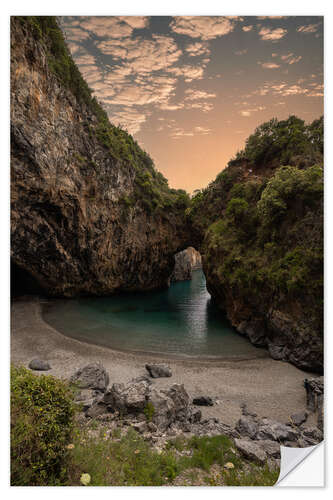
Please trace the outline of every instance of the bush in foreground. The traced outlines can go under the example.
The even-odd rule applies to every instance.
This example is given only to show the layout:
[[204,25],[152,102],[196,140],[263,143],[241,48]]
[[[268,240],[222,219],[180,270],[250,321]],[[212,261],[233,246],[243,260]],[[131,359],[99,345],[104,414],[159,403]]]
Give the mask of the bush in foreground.
[[72,392],[66,383],[49,375],[36,376],[24,367],[12,367],[11,372],[11,485],[54,485],[63,484],[66,479],[67,469],[68,451],[66,447],[72,436],[74,408]]

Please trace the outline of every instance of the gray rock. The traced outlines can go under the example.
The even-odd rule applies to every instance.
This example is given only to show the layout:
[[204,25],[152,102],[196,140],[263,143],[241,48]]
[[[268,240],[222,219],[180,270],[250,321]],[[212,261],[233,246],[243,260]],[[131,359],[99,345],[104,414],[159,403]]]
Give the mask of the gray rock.
[[307,411],[303,411],[293,414],[290,418],[291,420],[294,425],[299,426],[306,422],[308,416],[308,412]]
[[143,413],[143,412],[147,405],[149,386],[149,384],[145,381],[135,383],[131,382],[126,385],[122,384],[113,384],[110,390],[106,392],[103,398],[104,403],[123,414],[134,413]]
[[178,420],[184,420],[188,418],[189,400],[189,395],[185,389],[183,384],[174,384],[166,391],[162,391],[173,401],[175,414]]
[[278,422],[267,419],[262,419],[256,438],[258,440],[268,440],[266,439],[277,441],[283,441],[288,440],[292,441],[297,440],[299,436],[299,432],[287,425],[282,424]]
[[147,370],[152,378],[169,377],[173,376],[169,366],[165,364],[146,364],[145,366]]
[[70,380],[74,383],[78,385],[82,389],[86,388],[95,389],[104,393],[109,383],[109,376],[105,369],[101,363],[97,362],[98,363],[92,363],[81,368],[75,372],[72,376]]
[[263,448],[258,444],[254,441],[250,441],[243,439],[239,439],[235,438],[235,444],[236,448],[240,451],[242,455],[249,459],[260,463],[261,464],[265,463],[267,459],[267,455]]
[[214,403],[213,402],[212,398],[207,396],[201,396],[194,398],[192,402],[194,405],[203,406],[213,406]]
[[248,410],[247,404],[244,401],[240,406],[242,413],[242,415],[246,416],[257,417],[257,414],[253,412]]
[[188,421],[191,423],[196,423],[201,421],[202,415],[201,410],[191,407],[189,408],[188,417]]
[[87,417],[94,418],[98,416],[102,415],[109,412],[109,410],[107,406],[101,401],[91,406],[86,410],[85,415]]
[[152,422],[148,422],[147,424],[147,428],[152,432],[156,432],[157,430],[157,426]]
[[150,386],[153,382],[149,376],[147,375],[143,375],[136,377],[132,379],[131,379],[130,383],[147,382]]
[[32,360],[31,360],[28,366],[29,366],[30,369],[38,371],[46,371],[51,369],[51,367],[48,362],[37,358]]
[[192,270],[202,268],[201,256],[199,252],[192,247],[188,247],[188,248],[182,251],[175,254],[175,264],[173,272],[169,279],[172,281],[176,281],[191,280],[192,276]]
[[242,437],[243,436],[247,436],[254,439],[258,431],[258,425],[252,417],[248,416],[242,416],[238,421],[236,425],[236,429]]
[[283,360],[285,357],[285,346],[283,345],[268,344],[268,350],[271,357],[276,360]]
[[174,402],[164,393],[156,389],[151,389],[149,396],[149,402],[152,406],[153,412],[152,420],[159,429],[160,430],[165,431],[168,427],[175,419],[175,415]]
[[323,439],[323,432],[317,427],[313,425],[302,428],[302,436],[307,442],[311,443],[316,444],[322,441]]
[[133,428],[138,432],[142,434],[146,432],[148,429],[147,422],[143,421],[142,422],[138,422],[134,424],[133,423]]
[[275,441],[269,440],[261,440],[261,441],[257,443],[260,445],[269,457],[278,458],[280,458],[280,444]]

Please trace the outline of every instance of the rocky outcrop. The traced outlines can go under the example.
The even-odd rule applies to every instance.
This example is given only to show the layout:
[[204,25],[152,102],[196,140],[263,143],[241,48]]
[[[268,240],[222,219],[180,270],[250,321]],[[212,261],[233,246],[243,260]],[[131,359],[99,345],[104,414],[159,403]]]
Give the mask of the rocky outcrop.
[[259,127],[247,140],[245,149],[238,154],[207,188],[196,194],[191,200],[191,207],[188,212],[198,239],[202,238],[198,247],[203,259],[203,268],[209,293],[239,333],[247,337],[255,346],[266,347],[272,358],[292,363],[301,369],[319,373],[323,371],[323,155],[322,147],[323,135],[323,118],[307,125],[295,116],[283,121],[273,120]]
[[[261,463],[278,464],[280,457],[280,445],[291,447],[308,447],[319,443],[323,438],[322,429],[314,425],[304,425],[308,412],[292,415],[287,423],[278,422],[272,419],[263,418],[248,410],[246,403],[241,404],[241,416],[234,427],[224,423],[216,418],[203,419],[201,411],[191,404],[189,395],[182,384],[175,384],[159,390],[147,376],[138,376],[126,384],[120,383],[114,383],[103,392],[92,389],[82,389],[76,400],[87,418],[96,418],[101,420],[112,421],[115,426],[131,426],[138,432],[154,443],[164,440],[168,437],[186,434],[201,436],[225,435],[234,439],[236,448],[243,457]],[[97,365],[101,373],[104,373],[102,365]],[[89,385],[96,387],[95,382]],[[317,379],[318,385],[322,382]]]
[[192,247],[188,247],[188,248],[180,252],[175,255],[175,265],[172,273],[170,279],[172,281],[183,281],[192,279],[192,271],[197,269],[201,269],[202,265],[201,256],[199,252]]
[[78,387],[82,389],[92,389],[98,391],[105,392],[105,391],[109,384],[109,375],[106,371],[104,367],[99,363],[92,363],[81,368],[74,373],[70,380],[73,383]]
[[127,133],[109,123],[106,114],[90,95],[86,85],[73,62],[54,18],[11,17],[11,254],[14,278],[18,276],[18,281],[31,281],[49,295],[70,297],[80,294],[109,294],[117,290],[144,290],[167,286],[176,252],[187,246],[188,230],[185,224],[184,210],[187,202],[186,194],[168,188],[166,179],[156,171],[150,158]]

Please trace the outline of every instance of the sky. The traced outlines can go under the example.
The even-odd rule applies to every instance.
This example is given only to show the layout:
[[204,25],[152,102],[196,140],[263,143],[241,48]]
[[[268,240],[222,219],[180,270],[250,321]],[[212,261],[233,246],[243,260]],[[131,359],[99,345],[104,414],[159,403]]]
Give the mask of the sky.
[[83,17],[61,17],[61,25],[74,60],[96,97],[107,112],[111,122],[128,130],[154,161],[156,168],[168,178],[170,187],[186,189],[189,193],[207,186],[226,165],[236,152],[244,147],[246,139],[258,125],[274,117],[284,119],[293,114],[309,122],[323,115],[323,18],[310,16],[196,16],[174,17],[165,16]]

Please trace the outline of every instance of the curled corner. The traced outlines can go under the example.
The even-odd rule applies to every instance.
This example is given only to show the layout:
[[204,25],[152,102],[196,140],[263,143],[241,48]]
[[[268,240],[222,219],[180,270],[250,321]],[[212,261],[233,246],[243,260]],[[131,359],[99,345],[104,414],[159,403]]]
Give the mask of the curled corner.
[[304,448],[295,448],[282,446],[280,447],[281,453],[280,474],[275,486],[284,486],[280,484],[286,476],[292,471],[301,463],[316,449],[324,443],[322,442],[317,445]]

